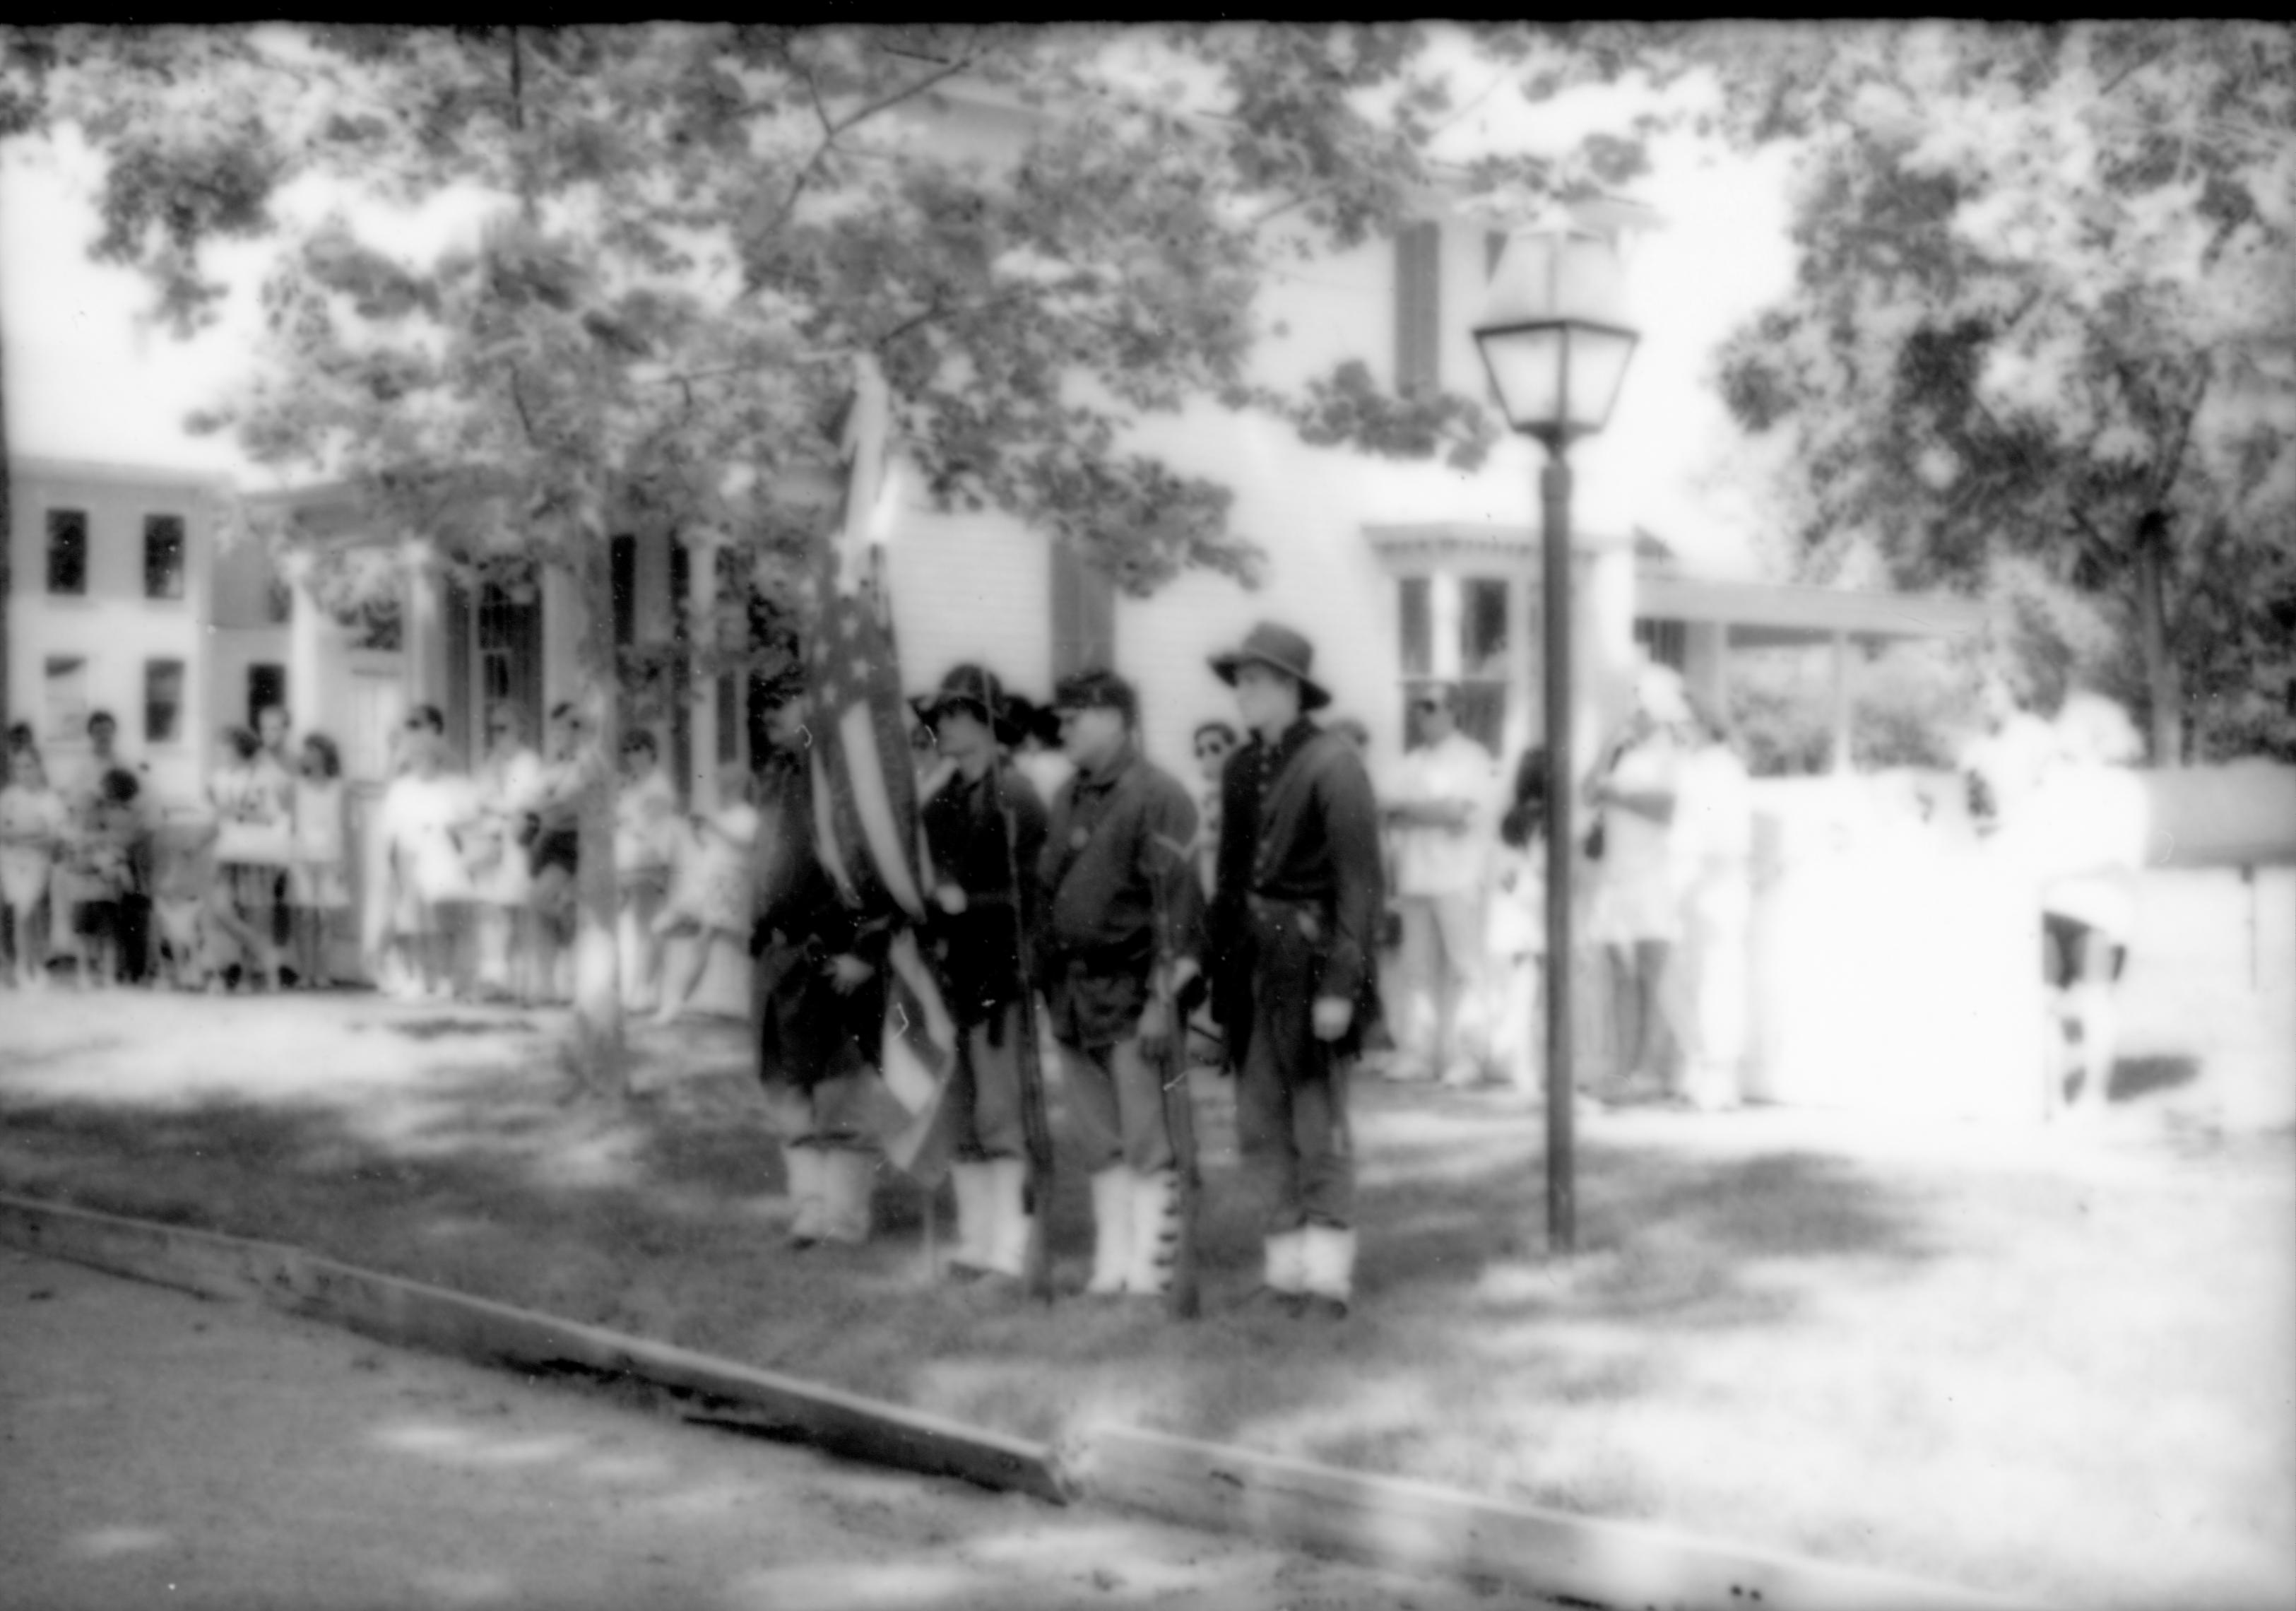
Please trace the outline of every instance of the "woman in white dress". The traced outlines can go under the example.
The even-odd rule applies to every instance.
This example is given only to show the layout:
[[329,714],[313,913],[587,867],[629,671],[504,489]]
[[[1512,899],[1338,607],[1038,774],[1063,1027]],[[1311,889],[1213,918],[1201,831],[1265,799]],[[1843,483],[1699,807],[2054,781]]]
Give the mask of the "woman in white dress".
[[460,964],[473,891],[464,858],[463,841],[479,822],[479,805],[468,780],[445,771],[444,719],[435,705],[419,705],[407,721],[409,769],[386,797],[385,825],[392,875],[395,928],[409,945],[424,993],[437,999],[454,996],[464,975]]
[[1664,986],[1680,931],[1678,885],[1671,844],[1684,748],[1679,733],[1687,717],[1680,678],[1668,667],[1651,664],[1636,679],[1635,709],[1586,786],[1586,801],[1599,810],[1595,831],[1601,837],[1587,926],[1589,941],[1602,946],[1607,957],[1614,1040],[1613,1097],[1652,1100],[1672,1095],[1676,1040]]
[[1681,1015],[1685,1066],[1684,1095],[1692,1106],[1710,1110],[1734,1108],[1741,1101],[1751,989],[1748,965],[1752,904],[1753,814],[1751,777],[1719,714],[1700,698],[1689,697],[1693,746],[1682,762],[1675,833],[1676,864],[1682,888]]
[[518,706],[504,700],[494,703],[487,713],[486,750],[472,781],[480,814],[467,842],[476,902],[479,980],[482,987],[503,991],[523,1006],[539,997],[532,876],[528,849],[521,839],[521,826],[540,799],[543,769],[540,757],[527,741],[525,719]]

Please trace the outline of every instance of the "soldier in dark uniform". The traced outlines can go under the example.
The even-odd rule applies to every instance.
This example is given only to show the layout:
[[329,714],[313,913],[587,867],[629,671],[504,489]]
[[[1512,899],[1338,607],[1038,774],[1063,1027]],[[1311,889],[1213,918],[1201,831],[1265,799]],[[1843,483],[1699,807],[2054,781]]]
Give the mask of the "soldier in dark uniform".
[[1137,696],[1130,683],[1103,669],[1065,678],[1054,692],[1065,752],[1077,770],[1056,795],[1040,867],[1047,918],[1037,940],[1040,976],[1068,1079],[1068,1093],[1090,1165],[1096,1243],[1088,1293],[1160,1295],[1170,1290],[1180,1228],[1179,1160],[1165,1109],[1160,1056],[1168,1038],[1185,1030],[1171,1021],[1171,1000],[1196,974],[1201,893],[1193,857],[1197,813],[1184,785],[1142,754],[1136,740]]
[[1028,1193],[1029,1148],[1022,1058],[1035,1054],[1028,1040],[1022,936],[1035,929],[1033,875],[1044,841],[1046,817],[1035,788],[1002,752],[1020,736],[1013,711],[996,678],[979,666],[964,663],[948,672],[937,694],[911,701],[951,768],[921,809],[932,884],[922,936],[958,1033],[957,1065],[949,1091],[958,1226],[953,1264],[959,1272],[1023,1277],[1034,1228]]
[[1298,632],[1265,621],[1252,629],[1239,649],[1212,657],[1213,670],[1234,688],[1249,743],[1230,758],[1222,780],[1222,831],[1208,937],[1216,1008],[1238,1077],[1238,1139],[1267,1189],[1264,1288],[1286,1310],[1344,1317],[1352,1296],[1354,1165],[1346,1098],[1350,1071],[1378,1010],[1374,949],[1382,886],[1376,803],[1361,760],[1349,744],[1305,719],[1330,696],[1311,677],[1313,646]]
[[855,1244],[868,1240],[875,1159],[860,1124],[865,1077],[876,1062],[884,1017],[887,930],[862,924],[842,898],[816,851],[806,709],[802,695],[790,695],[767,717],[773,747],[761,768],[752,949],[759,1072],[775,1130],[781,1136],[796,1215],[790,1238],[800,1248],[823,1240]]

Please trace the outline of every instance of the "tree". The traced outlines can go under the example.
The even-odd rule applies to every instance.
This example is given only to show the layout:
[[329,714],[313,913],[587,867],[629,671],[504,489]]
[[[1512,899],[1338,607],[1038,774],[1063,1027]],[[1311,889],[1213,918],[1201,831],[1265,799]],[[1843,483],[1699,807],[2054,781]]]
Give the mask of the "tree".
[[2138,695],[2160,765],[2251,742],[2285,745],[2296,731],[2267,713],[2296,669],[2290,549],[2296,542],[2296,42],[2279,27],[2140,21],[2032,29],[1925,22],[1849,30],[1699,30],[1669,42],[1674,71],[1701,58],[1727,66],[1720,126],[1742,140],[1798,139],[1808,149],[1794,231],[1802,262],[1794,293],[1733,340],[1722,371],[1729,407],[1749,432],[1790,434],[1805,560],[1820,571],[1851,547],[1875,550],[1899,581],[1980,588],[2001,560],[2021,555],[2106,612],[2142,679],[2106,664],[2095,671]]
[[[770,586],[820,519],[835,475],[825,445],[857,353],[873,356],[890,381],[905,450],[941,504],[997,508],[1071,541],[1133,593],[1193,565],[1251,579],[1257,551],[1227,524],[1228,489],[1126,446],[1130,422],[1201,399],[1275,412],[1318,440],[1473,465],[1496,433],[1471,398],[1383,395],[1345,370],[1285,395],[1254,382],[1259,288],[1272,265],[1353,245],[1390,229],[1439,178],[1427,153],[1450,97],[1421,28],[1177,27],[1140,31],[950,26],[872,29],[655,26],[450,31],[331,28],[236,29],[209,50],[235,92],[227,101],[102,69],[61,76],[62,95],[117,152],[100,253],[147,268],[170,316],[194,324],[215,305],[195,246],[207,215],[179,204],[185,180],[214,191],[222,218],[278,203],[282,262],[262,293],[275,346],[264,374],[209,423],[233,428],[258,460],[351,477],[380,519],[430,536],[450,567],[537,564],[571,575],[590,608],[579,660],[596,687],[611,686],[605,539],[637,515],[734,545]],[[1469,192],[1535,197],[1629,165],[1619,142],[1593,163],[1490,158],[1458,179]],[[417,210],[477,196],[489,215],[480,236],[425,255],[399,249],[376,206]],[[619,1043],[611,967],[585,973],[582,1062],[606,1064]],[[972,148],[928,115],[934,96],[960,91],[1008,122],[1005,138]],[[611,900],[603,816],[585,826],[586,918],[598,935]],[[306,178],[325,184],[324,213],[286,205]]]

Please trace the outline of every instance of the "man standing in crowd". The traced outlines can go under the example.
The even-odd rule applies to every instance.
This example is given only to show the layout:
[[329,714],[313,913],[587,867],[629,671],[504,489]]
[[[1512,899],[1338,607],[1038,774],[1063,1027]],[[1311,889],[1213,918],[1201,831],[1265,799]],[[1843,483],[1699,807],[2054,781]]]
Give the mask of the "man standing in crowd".
[[1396,887],[1402,927],[1402,961],[1406,994],[1399,1051],[1388,1077],[1408,1081],[1440,1077],[1449,1086],[1474,1085],[1482,1078],[1488,1047],[1481,1021],[1485,994],[1485,897],[1497,780],[1492,752],[1457,727],[1457,688],[1449,683],[1423,684],[1411,703],[1422,741],[1402,761],[1388,817],[1396,828]]
[[951,1261],[959,1270],[1019,1278],[1026,1275],[1038,1204],[1029,1202],[1029,1081],[1035,1076],[1022,938],[1034,932],[1035,879],[1021,873],[1036,867],[1045,838],[1046,816],[1035,788],[1002,752],[1021,736],[998,678],[978,665],[961,664],[947,673],[937,694],[911,701],[954,770],[921,808],[933,881],[922,936],[958,1034],[957,1064],[946,1099],[952,1105],[958,1245]]
[[1249,743],[1230,760],[1223,782],[1223,826],[1209,938],[1218,1009],[1237,1076],[1239,1142],[1266,1186],[1265,1288],[1285,1311],[1344,1317],[1352,1295],[1354,1163],[1346,1105],[1348,1076],[1378,1009],[1374,962],[1382,886],[1377,808],[1364,765],[1347,744],[1304,719],[1330,697],[1311,677],[1313,645],[1296,630],[1263,621],[1236,650],[1211,657],[1213,671],[1234,687]]
[[760,769],[755,920],[751,940],[758,1033],[758,1073],[767,1098],[769,1122],[780,1137],[795,1215],[789,1239],[799,1249],[824,1241],[858,1244],[868,1240],[874,1162],[861,1128],[865,1077],[875,1062],[884,1022],[887,932],[881,926],[864,927],[842,899],[816,848],[806,704],[801,695],[789,693],[769,710],[766,724],[773,745]]
[[1055,798],[1040,865],[1047,920],[1038,938],[1039,973],[1090,1170],[1095,1240],[1089,1294],[1160,1295],[1171,1290],[1182,1235],[1181,1172],[1192,1167],[1166,1114],[1164,1082],[1169,1042],[1185,1028],[1175,1020],[1173,999],[1198,972],[1195,939],[1202,900],[1191,855],[1197,815],[1181,782],[1146,760],[1137,743],[1138,703],[1133,686],[1111,671],[1095,668],[1062,679],[1054,698],[1075,775]]

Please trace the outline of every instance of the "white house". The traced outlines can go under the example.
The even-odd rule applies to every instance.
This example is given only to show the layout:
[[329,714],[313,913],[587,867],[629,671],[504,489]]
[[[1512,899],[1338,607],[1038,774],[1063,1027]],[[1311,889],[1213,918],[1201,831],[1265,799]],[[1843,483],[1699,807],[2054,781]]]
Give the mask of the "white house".
[[98,710],[114,716],[121,753],[149,764],[155,785],[172,793],[193,793],[203,776],[215,725],[248,719],[247,707],[274,692],[258,683],[219,683],[216,677],[218,625],[214,609],[218,539],[230,509],[230,486],[223,477],[21,456],[11,459],[10,591],[6,601],[10,719],[29,721],[53,770],[86,755],[86,719]]

